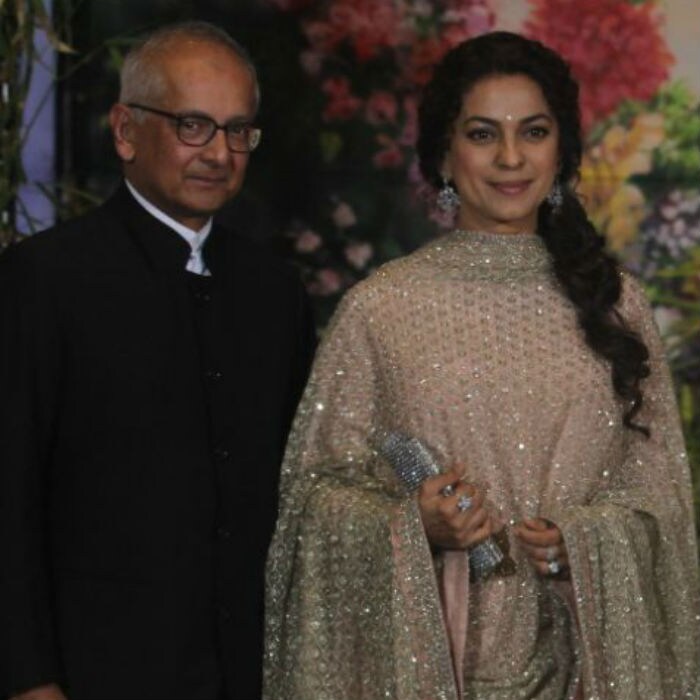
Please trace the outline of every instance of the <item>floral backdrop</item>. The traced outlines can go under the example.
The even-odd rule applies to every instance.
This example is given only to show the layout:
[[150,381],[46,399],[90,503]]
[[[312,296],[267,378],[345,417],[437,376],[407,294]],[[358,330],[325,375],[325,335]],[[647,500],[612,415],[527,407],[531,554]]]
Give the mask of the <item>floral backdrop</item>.
[[73,54],[66,57],[59,114],[66,120],[61,132],[60,216],[72,215],[108,192],[120,175],[104,115],[117,94],[117,69],[135,34],[164,22],[195,17],[218,22],[249,47],[260,72],[263,94],[260,118],[265,138],[252,160],[244,190],[222,214],[245,231],[281,231],[286,252],[299,265],[323,326],[345,290],[386,260],[413,250],[451,224],[435,214],[431,193],[419,177],[414,150],[418,98],[436,62],[454,45],[471,36],[499,28],[521,32],[553,47],[569,61],[580,83],[586,139],[579,191],[589,214],[621,259],[645,284],[668,348],[694,473],[700,516],[700,4],[692,0],[235,0],[122,0],[118,3],[77,3],[71,16]]
[[[314,96],[308,107],[316,110],[317,144],[322,163],[313,212],[289,220],[286,234],[324,323],[344,290],[389,258],[408,252],[449,224],[436,215],[417,168],[414,152],[417,98],[435,63],[451,47],[466,38],[506,25],[554,48],[569,61],[581,87],[581,108],[586,137],[579,192],[593,221],[608,238],[610,247],[644,282],[668,345],[700,498],[700,106],[696,89],[671,75],[677,58],[665,35],[666,7],[655,1],[597,0],[527,0],[507,3],[484,0],[332,0],[317,3],[301,0],[267,0],[280,12],[294,15],[306,40],[298,59]],[[700,28],[700,9],[688,5],[688,19]],[[513,26],[513,10],[517,9],[520,25]]]

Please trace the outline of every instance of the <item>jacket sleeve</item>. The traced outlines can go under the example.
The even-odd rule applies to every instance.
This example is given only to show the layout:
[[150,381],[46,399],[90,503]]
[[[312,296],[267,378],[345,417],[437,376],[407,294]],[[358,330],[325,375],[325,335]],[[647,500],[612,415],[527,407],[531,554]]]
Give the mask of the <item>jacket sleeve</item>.
[[314,316],[311,301],[301,281],[296,277],[297,316],[298,320],[293,372],[293,384],[291,388],[290,407],[288,414],[290,426],[308,379],[317,344]]
[[46,292],[46,282],[38,272],[33,256],[34,248],[30,240],[5,253],[0,260],[0,694],[17,692],[58,680],[58,667],[53,637],[51,594],[47,555],[47,528],[48,472],[52,447],[53,417],[57,394],[59,354],[56,313]]

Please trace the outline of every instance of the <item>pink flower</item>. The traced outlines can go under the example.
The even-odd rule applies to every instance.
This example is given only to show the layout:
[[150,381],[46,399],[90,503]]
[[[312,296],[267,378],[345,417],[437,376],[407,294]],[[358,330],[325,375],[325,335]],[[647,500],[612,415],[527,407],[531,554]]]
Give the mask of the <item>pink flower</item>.
[[418,131],[417,102],[417,96],[413,95],[405,96],[403,101],[404,121],[404,125],[398,139],[400,144],[406,146],[414,146],[417,139]]
[[345,249],[345,256],[348,262],[355,268],[359,270],[364,269],[369,261],[372,257],[374,252],[372,246],[368,243],[364,242],[364,243],[355,242],[348,245]]
[[315,232],[309,229],[304,229],[297,237],[294,246],[297,252],[304,254],[308,254],[316,251],[322,245],[322,238]]
[[329,99],[322,116],[325,121],[342,120],[347,120],[353,117],[362,106],[362,100],[351,94],[349,81],[346,77],[337,76],[326,79],[322,85],[322,91],[328,95]]
[[373,157],[373,163],[375,167],[382,169],[400,167],[404,161],[404,157],[398,145],[395,141],[385,134],[377,134],[377,141],[383,147]]
[[375,56],[383,46],[390,47],[395,45],[398,26],[401,20],[394,2],[390,2],[386,0],[337,0],[333,4],[329,13],[330,23],[342,28],[354,47],[357,59],[361,62],[367,61]]
[[323,268],[317,272],[316,278],[308,286],[308,290],[311,295],[318,296],[329,296],[341,290],[343,285],[341,276],[337,271],[331,268]]
[[309,21],[304,23],[303,28],[305,34],[311,46],[313,51],[323,54],[327,53],[333,50],[338,42],[335,30],[328,22],[322,21]]
[[411,47],[410,53],[408,59],[404,68],[405,78],[410,83],[419,86],[425,85],[431,78],[434,67],[441,59],[446,52],[447,48],[437,37],[429,37],[428,38],[416,40]]
[[393,124],[396,120],[398,108],[396,99],[392,93],[382,90],[374,90],[368,98],[366,105],[366,113],[367,121],[373,125],[377,125],[389,123]]
[[348,41],[354,51],[358,61],[364,62],[376,56],[382,48],[395,46],[397,42],[398,32],[402,18],[394,2],[383,0],[336,0],[330,4],[326,21],[309,23],[304,27],[307,38],[314,48],[324,53],[331,53],[342,41]]
[[335,225],[339,228],[348,228],[355,225],[357,222],[356,216],[352,208],[346,202],[342,202],[337,205],[332,214],[332,218]]
[[415,188],[417,192],[423,193],[427,190],[432,191],[433,188],[425,181],[420,170],[417,154],[413,156],[407,170],[407,181]]
[[269,0],[267,1],[276,6],[280,10],[284,12],[298,12],[311,4],[314,0]]
[[541,41],[558,52],[571,64],[573,73],[581,84],[582,121],[585,128],[613,113],[624,99],[649,100],[668,77],[673,58],[659,30],[660,21],[654,2],[633,3],[616,0],[597,0],[593,2],[583,2],[579,0],[531,0],[534,6],[533,17],[525,26],[529,35]]
[[[495,16],[486,0],[450,0],[442,10],[435,8],[431,20],[437,25],[434,31],[427,32],[414,29],[409,40],[405,40],[407,55],[403,62],[404,79],[411,85],[421,86],[426,84],[430,79],[435,66],[449,49],[468,38],[491,30],[494,24]],[[420,20],[413,10],[414,23],[421,24]]]
[[301,52],[300,57],[300,63],[305,73],[311,76],[316,76],[320,73],[323,61],[323,55],[318,52],[311,50],[306,50]]
[[432,15],[433,9],[430,2],[427,0],[413,0],[410,6],[410,11],[413,17],[424,19],[422,18],[428,18]]
[[446,47],[451,48],[471,37],[490,31],[494,25],[495,15],[484,0],[473,0],[467,3],[461,2],[456,3],[442,15],[443,28],[441,34],[443,42]]

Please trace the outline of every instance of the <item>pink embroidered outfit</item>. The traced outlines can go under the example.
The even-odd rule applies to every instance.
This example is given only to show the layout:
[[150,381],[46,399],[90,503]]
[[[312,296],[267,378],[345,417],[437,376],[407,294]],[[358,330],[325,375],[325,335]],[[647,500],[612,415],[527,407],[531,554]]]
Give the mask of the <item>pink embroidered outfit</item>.
[[[622,425],[623,405],[612,389],[609,365],[586,346],[573,307],[556,282],[544,244],[538,236],[485,234],[456,231],[385,267],[347,293],[327,331],[298,413],[283,468],[280,518],[268,561],[266,699],[271,700],[560,700],[574,696],[579,682],[588,700],[680,700],[700,697],[700,591],[689,472],[668,370],[649,306],[635,281],[625,274],[619,311],[649,346],[651,374],[643,383],[644,407],[637,420],[651,429],[651,439]],[[458,460],[467,464],[469,480],[488,485],[488,500],[506,523],[540,515],[561,527],[570,557],[571,582],[536,576],[514,537],[509,537],[514,570],[470,585],[464,552],[431,553],[414,499],[405,493],[376,448],[382,434],[393,429],[421,439],[445,467]]]

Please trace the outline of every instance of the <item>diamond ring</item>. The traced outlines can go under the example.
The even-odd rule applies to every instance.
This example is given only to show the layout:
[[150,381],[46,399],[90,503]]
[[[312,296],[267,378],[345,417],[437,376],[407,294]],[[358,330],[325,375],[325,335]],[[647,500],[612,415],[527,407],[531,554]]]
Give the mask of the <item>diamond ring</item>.
[[557,560],[549,561],[547,566],[549,574],[553,575],[557,575],[561,572],[561,568],[560,564]]
[[459,497],[457,503],[457,507],[460,512],[463,512],[467,510],[472,507],[473,502],[471,497],[463,495]]
[[449,484],[440,489],[440,494],[444,497],[448,497],[454,495],[455,491],[453,484]]

